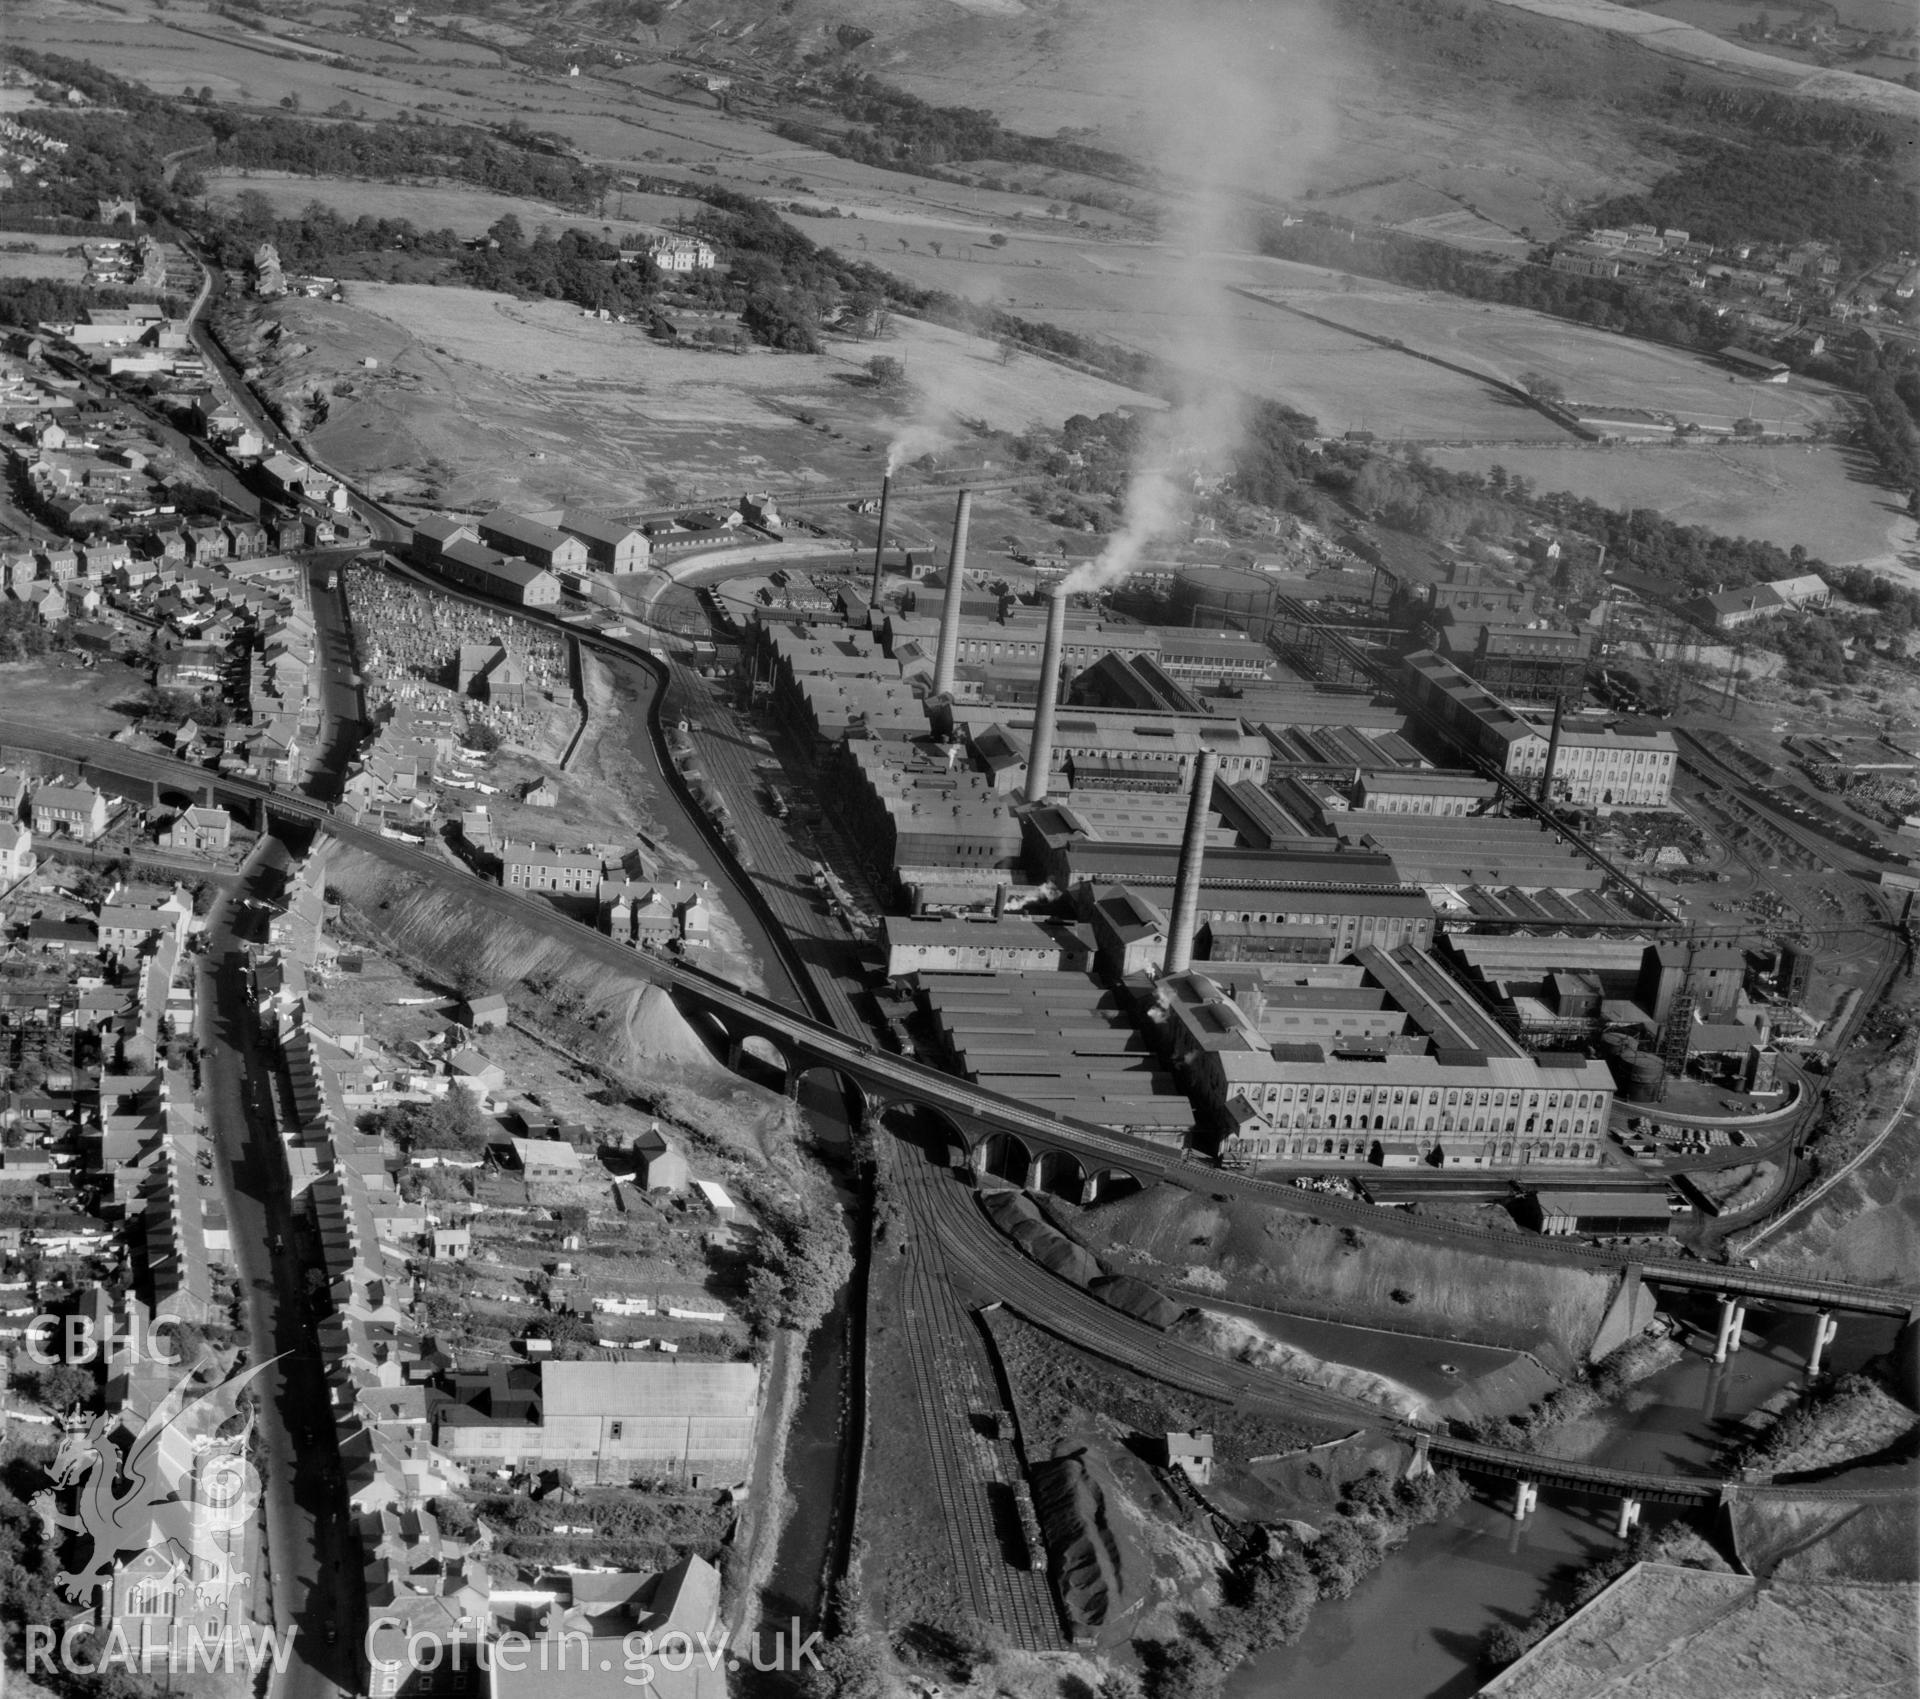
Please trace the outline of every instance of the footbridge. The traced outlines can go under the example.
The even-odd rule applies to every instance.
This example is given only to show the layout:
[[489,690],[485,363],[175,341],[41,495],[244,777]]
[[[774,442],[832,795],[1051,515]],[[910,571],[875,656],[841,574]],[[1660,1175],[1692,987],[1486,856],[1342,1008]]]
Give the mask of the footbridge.
[[162,755],[125,748],[97,738],[0,719],[0,747],[63,758],[101,787],[126,796],[140,786],[197,793],[210,784],[218,795],[293,820],[325,826],[336,837],[410,872],[455,888],[468,905],[564,938],[570,948],[620,966],[661,986],[736,1067],[757,1047],[790,1092],[809,1074],[823,1069],[850,1088],[868,1117],[895,1106],[911,1106],[936,1116],[974,1169],[1090,1201],[1122,1185],[1172,1184],[1186,1189],[1247,1198],[1373,1231],[1527,1260],[1611,1270],[1635,1267],[1652,1283],[1717,1291],[1726,1298],[1802,1304],[1821,1310],[1920,1317],[1920,1293],[1808,1280],[1676,1259],[1660,1260],[1469,1224],[1412,1218],[1359,1201],[1218,1169],[1182,1151],[1046,1111],[887,1050],[683,962],[637,951],[555,911],[538,897],[480,879],[445,855],[385,836],[323,801],[250,778],[217,774]]

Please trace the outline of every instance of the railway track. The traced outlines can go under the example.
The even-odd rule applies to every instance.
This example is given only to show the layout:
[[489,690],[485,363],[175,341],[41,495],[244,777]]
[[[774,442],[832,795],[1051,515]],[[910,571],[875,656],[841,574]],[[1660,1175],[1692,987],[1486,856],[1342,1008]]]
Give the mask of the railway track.
[[1020,1568],[1008,1560],[994,1514],[991,1486],[1014,1484],[984,1438],[972,1430],[969,1411],[998,1403],[974,1365],[963,1358],[970,1331],[944,1270],[933,1267],[942,1254],[937,1241],[920,1238],[909,1251],[903,1331],[916,1388],[920,1422],[957,1579],[978,1619],[998,1627],[1028,1651],[1058,1650],[1064,1643],[1058,1616],[1044,1571]]
[[996,1299],[1027,1320],[1071,1344],[1153,1379],[1207,1398],[1262,1408],[1272,1413],[1345,1424],[1380,1425],[1388,1419],[1376,1406],[1287,1380],[1274,1371],[1232,1363],[1113,1310],[1066,1281],[1044,1271],[1010,1246],[980,1213],[971,1187],[905,1140],[894,1151],[895,1170],[914,1211],[918,1235],[935,1238],[951,1273],[958,1273],[981,1300]]

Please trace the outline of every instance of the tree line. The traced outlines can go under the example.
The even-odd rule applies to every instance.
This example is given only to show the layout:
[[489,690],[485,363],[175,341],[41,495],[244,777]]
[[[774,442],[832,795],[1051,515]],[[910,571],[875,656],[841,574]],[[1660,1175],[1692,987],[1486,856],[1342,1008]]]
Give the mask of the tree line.
[[870,165],[925,174],[951,163],[982,160],[1038,165],[1135,185],[1145,181],[1142,169],[1126,156],[1061,135],[1044,137],[1006,129],[990,110],[955,106],[936,106],[856,68],[845,68],[829,80],[825,100],[833,111],[856,127],[844,129],[789,120],[774,126],[779,134]]
[[218,141],[213,157],[218,164],[323,176],[357,176],[388,180],[410,176],[452,177],[503,194],[546,200],[562,206],[589,206],[606,185],[606,174],[582,165],[524,126],[508,126],[503,138],[471,126],[421,122],[373,124],[311,122],[288,116],[245,117],[215,110],[205,116]]
[[1583,214],[1592,226],[1618,226],[1639,223],[1685,228],[1694,238],[1722,246],[1746,239],[1791,246],[1810,241],[1831,242],[1852,268],[1876,266],[1908,243],[1920,219],[1914,192],[1874,160],[1837,153],[1827,145],[1808,145],[1761,137],[1734,139],[1691,137],[1679,142],[1683,162],[1644,190],[1601,200]]

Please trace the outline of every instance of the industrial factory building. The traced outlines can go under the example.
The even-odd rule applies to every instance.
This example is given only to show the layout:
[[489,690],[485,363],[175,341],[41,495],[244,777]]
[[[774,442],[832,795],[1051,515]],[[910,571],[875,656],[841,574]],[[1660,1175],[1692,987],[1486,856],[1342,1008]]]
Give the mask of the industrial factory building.
[[1604,1064],[1576,1054],[1532,1054],[1510,1036],[1422,950],[1404,944],[1391,951],[1361,948],[1345,981],[1302,980],[1286,968],[1271,987],[1259,975],[1207,966],[1169,975],[1159,986],[1173,1047],[1204,1117],[1220,1133],[1222,1160],[1236,1166],[1287,1163],[1496,1168],[1598,1163],[1613,1095],[1613,1078]]
[[1078,973],[1041,973],[975,978],[944,976],[923,981],[921,996],[953,1068],[976,1083],[1045,1110],[1166,1143],[1183,1146],[1194,1125],[1193,1108],[1181,1083],[1160,1061],[1119,994]]
[[915,974],[1084,973],[1093,961],[1092,935],[1089,928],[1058,922],[1043,922],[1015,916],[978,920],[888,916],[883,925],[888,978],[900,979]]
[[1541,622],[1530,623],[1458,620],[1439,628],[1434,650],[1491,691],[1504,698],[1550,704],[1562,696],[1577,700],[1584,691],[1587,665],[1593,649],[1593,633],[1582,630],[1552,628]]
[[1550,741],[1553,745],[1553,797],[1587,806],[1645,808],[1668,806],[1678,751],[1670,732],[1627,726],[1593,729],[1564,725],[1557,738],[1437,653],[1428,649],[1408,656],[1404,663],[1411,688],[1426,710],[1453,742],[1493,764],[1523,787],[1534,790],[1547,770]]
[[[1243,632],[1140,625],[1068,614],[1060,660],[1073,674],[1081,673],[1110,655],[1123,660],[1152,657],[1169,676],[1183,683],[1253,682],[1268,679],[1274,665],[1271,652]],[[1042,668],[1046,608],[1008,600],[997,618],[961,617],[957,634],[956,662],[961,666],[1001,674],[1035,674]],[[893,613],[886,618],[881,633],[889,653],[898,654],[909,643],[929,652],[937,649],[944,615]]]
[[880,867],[889,868],[913,901],[966,903],[990,900],[999,884],[1023,883],[1023,829],[1012,799],[995,789],[988,777],[957,764],[958,751],[930,745],[858,739],[842,743],[827,771],[845,833]]
[[1334,816],[1329,822],[1341,843],[1390,855],[1403,878],[1424,885],[1514,887],[1529,890],[1601,889],[1607,876],[1576,850],[1534,818],[1485,816],[1447,817],[1364,812]]
[[447,518],[432,518],[420,521],[414,528],[410,551],[413,561],[459,585],[523,606],[552,606],[560,600],[561,588],[558,578],[540,564],[484,546],[475,524]]
[[[1070,765],[1105,767],[1117,773],[1129,769],[1181,789],[1198,755],[1208,748],[1219,754],[1222,774],[1229,779],[1265,780],[1272,755],[1267,741],[1235,719],[1197,714],[1149,714],[1075,708],[1054,712],[1048,781],[1065,780]],[[989,719],[967,716],[956,720],[955,733],[1004,790],[1026,789],[1038,711],[1032,714],[1001,714]]]
[[1385,769],[1366,774],[1353,788],[1350,799],[1353,810],[1371,813],[1409,814],[1429,817],[1462,816],[1478,813],[1493,801],[1497,788],[1493,782],[1474,773]]

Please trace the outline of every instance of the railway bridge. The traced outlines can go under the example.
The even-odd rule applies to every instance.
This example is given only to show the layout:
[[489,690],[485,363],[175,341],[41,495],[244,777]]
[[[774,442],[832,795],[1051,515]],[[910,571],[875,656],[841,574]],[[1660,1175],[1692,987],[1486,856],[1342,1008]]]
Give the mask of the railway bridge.
[[668,993],[692,1026],[706,1031],[732,1070],[743,1071],[751,1058],[777,1073],[783,1091],[796,1096],[807,1077],[823,1072],[855,1098],[863,1124],[873,1125],[889,1108],[913,1108],[933,1116],[945,1133],[954,1164],[1084,1204],[1163,1180],[1171,1169],[1198,1169],[1182,1152],[1069,1121],[855,1039],[684,964],[662,964],[672,976]]
[[1428,1473],[1437,1457],[1465,1472],[1515,1483],[1513,1517],[1522,1521],[1537,1505],[1540,1489],[1618,1501],[1615,1532],[1622,1540],[1639,1521],[1643,1505],[1650,1503],[1693,1507],[1728,1503],[1737,1498],[1816,1497],[1844,1501],[1912,1497],[1911,1487],[1845,1488],[1778,1485],[1769,1480],[1745,1482],[1717,1475],[1692,1475],[1624,1469],[1445,1436],[1417,1429],[1402,1429],[1399,1436],[1414,1447],[1408,1477]]
[[438,853],[390,839],[319,800],[248,778],[216,774],[161,755],[122,748],[95,738],[0,720],[0,752],[19,750],[66,759],[101,786],[188,789],[210,784],[220,798],[325,828],[344,841],[434,881],[454,884],[472,908],[563,935],[570,947],[640,974],[666,989],[678,1007],[717,1039],[720,1053],[742,1066],[752,1041],[789,1091],[820,1069],[848,1087],[869,1117],[893,1105],[911,1105],[936,1117],[966,1165],[1019,1183],[1094,1199],[1125,1185],[1168,1184],[1301,1210],[1366,1229],[1523,1259],[1617,1271],[1636,1267],[1648,1283],[1711,1290],[1740,1305],[1757,1300],[1823,1310],[1920,1318],[1920,1293],[1812,1280],[1676,1259],[1658,1260],[1467,1224],[1411,1219],[1361,1202],[1214,1168],[1173,1147],[1060,1116],[877,1046],[686,963],[642,953],[561,915],[539,899],[477,878]]

